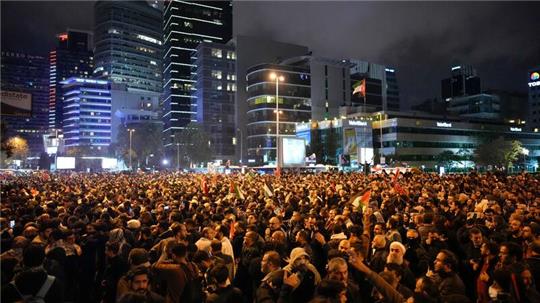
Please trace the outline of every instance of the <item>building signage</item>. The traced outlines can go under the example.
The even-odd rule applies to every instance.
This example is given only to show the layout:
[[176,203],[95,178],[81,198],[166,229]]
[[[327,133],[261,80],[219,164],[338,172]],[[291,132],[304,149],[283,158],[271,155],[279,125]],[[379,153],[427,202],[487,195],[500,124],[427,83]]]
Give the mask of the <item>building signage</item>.
[[28,93],[19,92],[15,91],[8,91],[2,90],[0,100],[0,111],[1,115],[22,116],[31,116],[32,110],[32,95]]
[[532,72],[530,75],[530,80],[533,82],[529,82],[528,85],[529,87],[533,87],[540,86],[540,73],[538,72]]
[[367,122],[366,121],[356,120],[349,120],[349,125],[352,126],[367,126]]
[[510,131],[515,132],[521,132],[522,130],[522,128],[514,127],[510,127]]
[[436,122],[437,127],[441,127],[450,128],[452,127],[452,123],[442,122]]
[[310,129],[310,123],[303,123],[301,124],[297,124],[296,127],[296,132],[299,133],[297,132],[309,131]]

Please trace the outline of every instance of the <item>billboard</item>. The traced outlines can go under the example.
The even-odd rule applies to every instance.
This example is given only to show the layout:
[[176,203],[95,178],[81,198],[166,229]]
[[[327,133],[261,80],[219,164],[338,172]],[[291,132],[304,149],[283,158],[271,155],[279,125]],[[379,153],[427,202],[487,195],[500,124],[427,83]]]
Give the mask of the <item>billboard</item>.
[[75,169],[75,157],[57,157],[56,164],[57,165],[56,169]]
[[0,100],[0,111],[2,115],[19,116],[31,116],[32,110],[32,95],[28,93],[24,93],[20,92],[2,90]]
[[348,128],[350,129],[345,129],[343,133],[344,137],[344,154],[347,155],[351,155],[356,154],[357,150],[356,135],[356,130],[352,128]]
[[280,156],[282,166],[284,167],[305,166],[305,160],[306,152],[305,143],[304,139],[298,138],[294,138],[282,137],[281,140],[281,158]]

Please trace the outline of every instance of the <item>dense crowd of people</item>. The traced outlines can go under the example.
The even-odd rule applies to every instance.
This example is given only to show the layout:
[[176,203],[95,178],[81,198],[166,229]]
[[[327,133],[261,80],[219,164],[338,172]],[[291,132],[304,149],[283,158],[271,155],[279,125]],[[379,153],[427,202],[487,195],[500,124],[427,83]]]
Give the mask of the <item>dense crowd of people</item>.
[[284,302],[540,302],[540,176],[528,174],[512,175],[474,173],[442,176],[419,172],[389,174],[327,173],[284,173],[279,176],[254,174],[210,175],[171,172],[151,173],[52,173],[37,172],[29,176],[5,176],[2,181],[1,202],[1,302],[255,302],[259,303]]

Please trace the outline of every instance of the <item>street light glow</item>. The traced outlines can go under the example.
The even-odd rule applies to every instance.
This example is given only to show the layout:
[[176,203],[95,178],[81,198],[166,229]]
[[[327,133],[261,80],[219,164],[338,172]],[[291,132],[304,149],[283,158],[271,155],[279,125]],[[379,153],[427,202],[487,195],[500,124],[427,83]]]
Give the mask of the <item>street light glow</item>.
[[163,165],[167,166],[169,163],[168,159],[163,159],[162,162]]

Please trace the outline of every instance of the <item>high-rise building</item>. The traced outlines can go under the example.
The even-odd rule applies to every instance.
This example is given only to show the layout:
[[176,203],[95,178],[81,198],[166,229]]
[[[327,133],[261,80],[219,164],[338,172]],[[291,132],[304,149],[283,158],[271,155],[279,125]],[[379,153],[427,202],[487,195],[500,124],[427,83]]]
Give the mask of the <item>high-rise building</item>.
[[95,64],[94,77],[111,80],[116,83],[125,83],[129,91],[149,91],[162,93],[162,33],[161,29],[162,17],[161,12],[156,3],[143,1],[98,1],[95,5],[94,17],[95,25],[94,31],[95,57]]
[[540,128],[540,66],[531,69],[528,73],[528,99],[529,116],[527,122],[529,129],[533,130],[534,132],[538,132]]
[[49,84],[48,63],[45,57],[27,54],[8,51],[2,51],[1,54],[1,102],[2,107],[0,111],[2,123],[6,126],[6,137],[19,136],[27,140],[31,155],[37,155],[44,150],[43,143],[43,135],[47,132],[48,120],[48,88]]
[[246,139],[248,135],[246,126],[248,122],[248,118],[247,113],[249,109],[247,99],[249,98],[247,90],[248,84],[246,78],[249,69],[256,65],[268,62],[279,62],[286,58],[301,56],[308,54],[308,47],[280,42],[247,36],[237,36],[230,42],[235,46],[236,54],[236,81],[237,89],[235,97],[235,108],[236,128],[239,129],[237,135],[239,135],[236,141],[241,144],[236,144],[236,157],[239,161],[242,155],[245,158],[247,148]]
[[73,77],[61,82],[64,94],[63,111],[63,115],[64,119],[63,123],[64,145],[67,149],[78,146],[78,147],[85,146],[99,150],[110,145],[111,141],[111,86],[109,81],[84,78],[77,78]]
[[129,127],[134,125],[141,124],[148,125],[148,123],[157,124],[160,128],[162,124],[161,119],[159,101],[159,95],[153,92],[139,91],[128,91],[126,84],[111,83],[111,97],[112,101],[111,108],[111,138],[112,142],[117,142],[120,128],[121,125]]
[[62,129],[63,115],[62,117],[63,107],[63,93],[61,90],[61,82],[71,77],[88,78],[92,76],[93,66],[92,38],[93,34],[91,32],[69,29],[65,32],[57,35],[57,47],[49,53],[49,66],[50,64],[49,77],[50,81],[49,86],[49,130],[58,130]]
[[165,147],[171,145],[175,134],[192,121],[196,121],[197,109],[197,102],[196,97],[193,93],[194,85],[192,74],[194,66],[192,56],[198,44],[204,42],[226,43],[232,37],[232,1],[189,1],[169,0],[164,2],[163,21],[163,37],[164,41],[163,58],[163,103],[162,107],[164,127],[163,134]]
[[383,65],[357,60],[349,60],[352,65],[350,70],[351,86],[359,85],[361,81],[365,81],[365,98],[359,94],[356,94],[351,97],[351,105],[356,106],[367,106],[364,110],[369,111],[394,110],[399,110],[400,106],[399,95],[399,88],[397,82],[396,73],[395,69],[387,67]]
[[334,59],[311,56],[301,56],[282,60],[280,64],[285,65],[300,66],[308,69],[310,73],[311,97],[311,119],[317,120],[332,119],[339,116],[339,110],[341,106],[350,103],[351,97],[351,88],[350,73],[351,63],[347,60]]
[[[247,151],[250,158],[262,157],[262,162],[267,163],[276,160],[276,128],[277,124],[276,115],[276,93],[278,94],[279,116],[279,138],[286,137],[295,137],[296,123],[309,121],[311,117],[311,97],[310,73],[309,68],[293,66],[272,64],[259,64],[247,70],[247,102],[248,107],[247,116]],[[281,78],[276,85],[275,77]]]
[[441,89],[442,99],[448,102],[453,98],[481,94],[481,83],[476,71],[473,67],[466,65],[459,65],[451,68],[451,77],[441,81],[442,91]]
[[500,99],[495,95],[481,93],[469,96],[464,96],[452,98],[452,100],[447,103],[447,112],[456,116],[471,118],[498,120],[502,120]]
[[234,116],[235,111],[234,102],[236,87],[235,60],[236,57],[234,47],[231,45],[203,42],[197,47],[197,51],[193,53],[194,72],[192,78],[195,82],[193,92],[196,97],[197,105],[197,122],[202,124],[203,128],[210,136],[211,144],[215,159],[226,160],[234,160],[235,152],[234,144],[238,143],[234,139],[236,130]]

